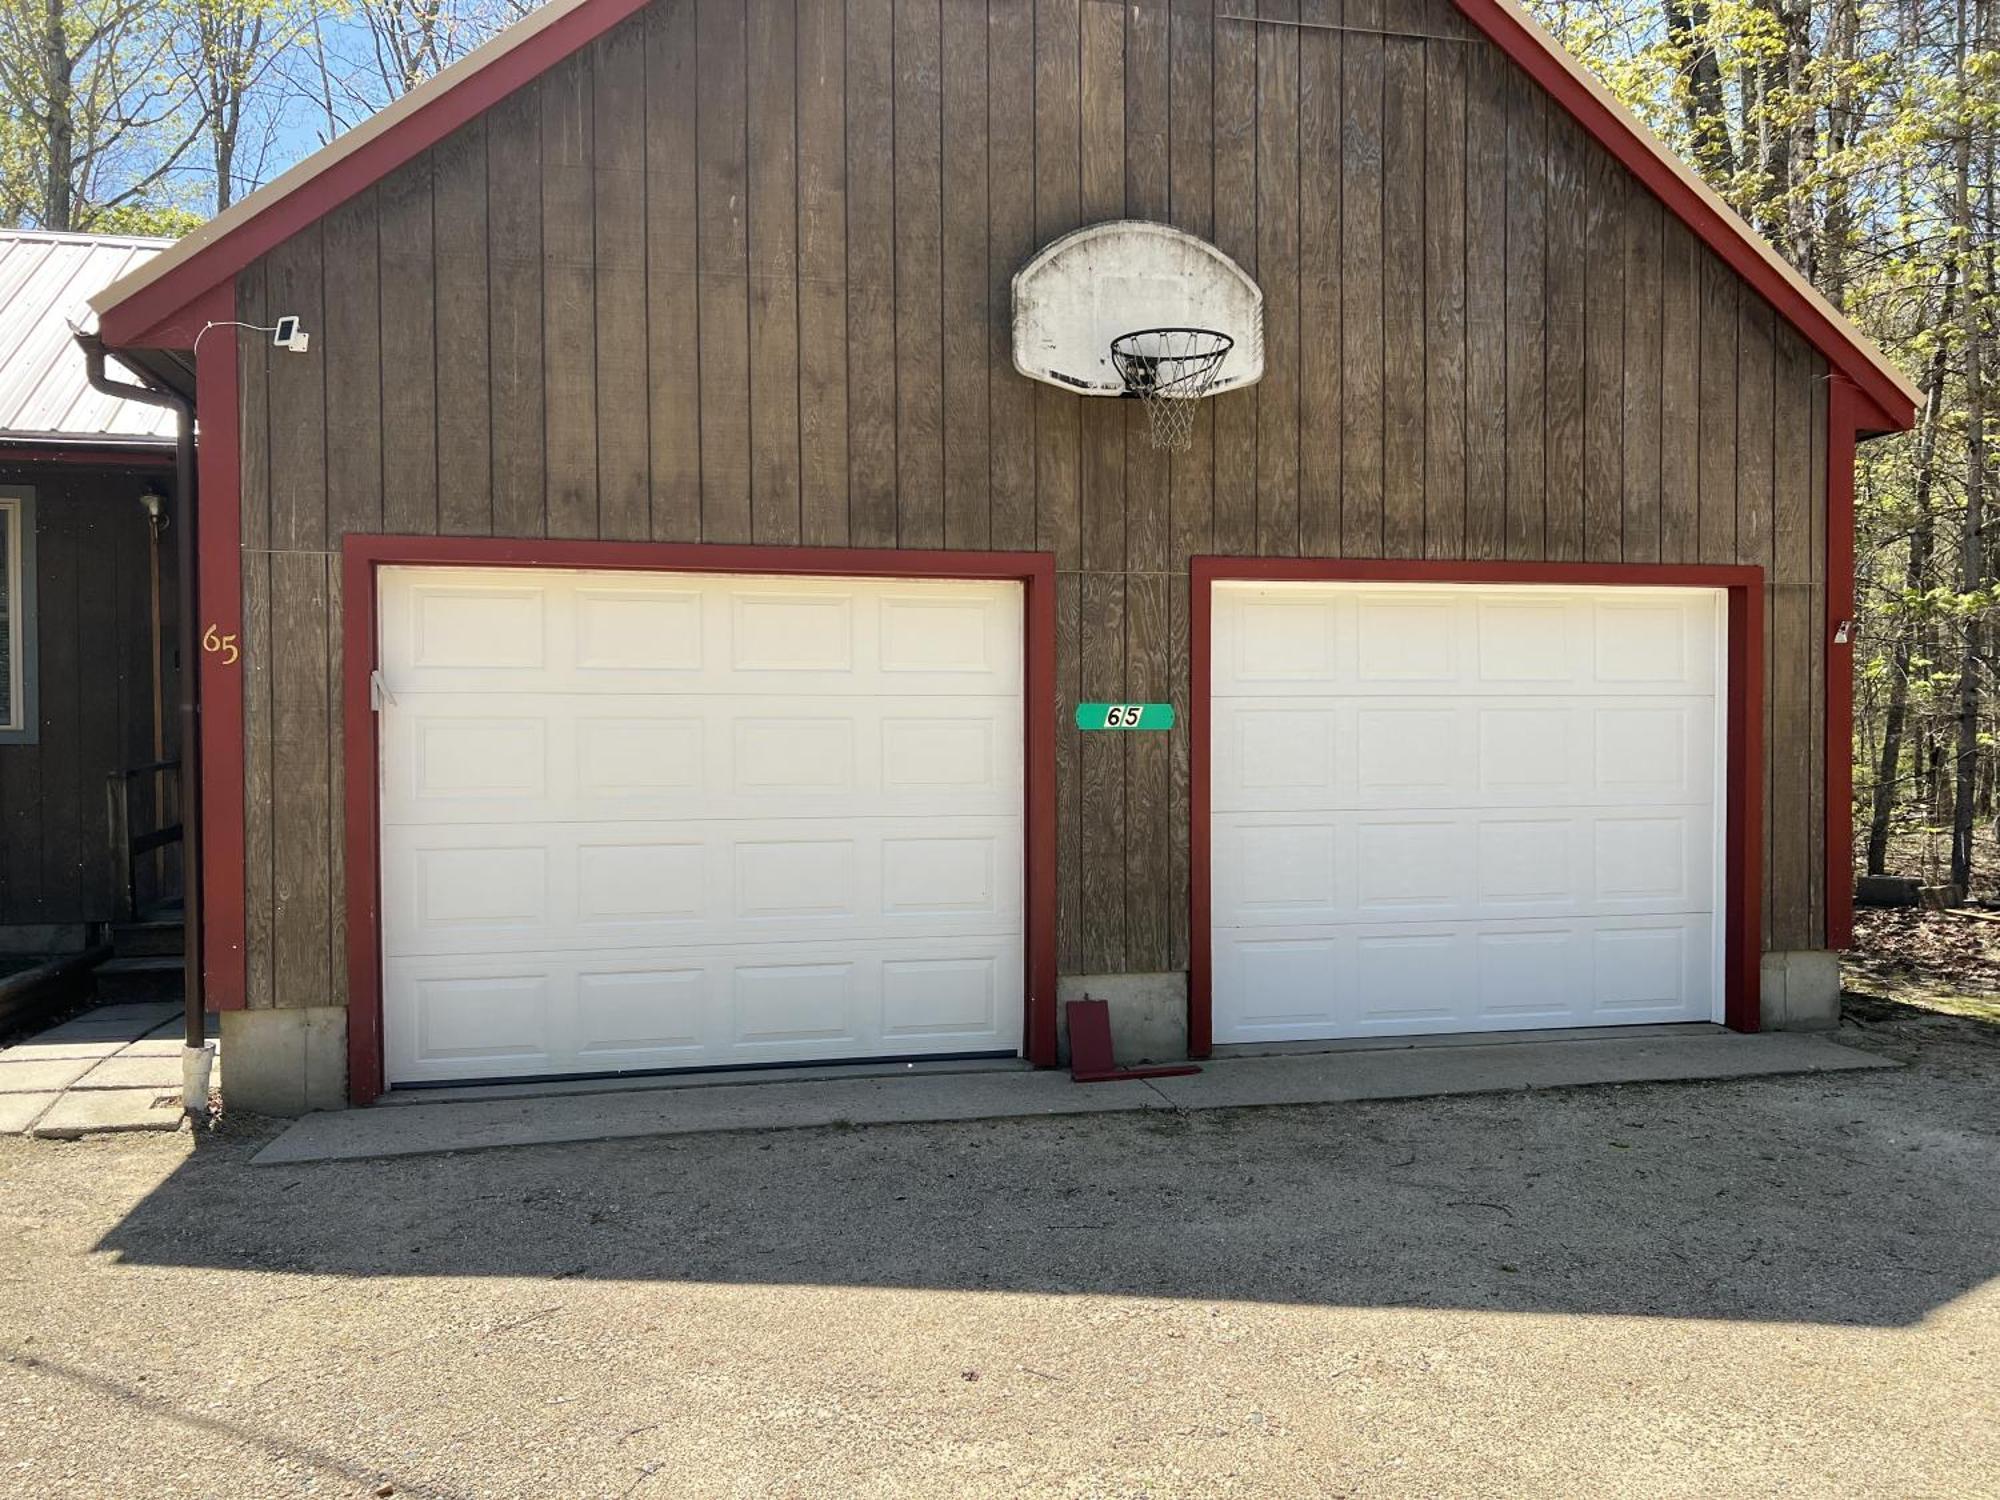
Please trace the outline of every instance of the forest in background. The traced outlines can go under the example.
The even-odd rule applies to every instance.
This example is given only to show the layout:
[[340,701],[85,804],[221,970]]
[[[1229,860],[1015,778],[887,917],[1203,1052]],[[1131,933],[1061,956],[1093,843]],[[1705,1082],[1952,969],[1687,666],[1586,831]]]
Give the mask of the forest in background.
[[[1978,892],[2000,888],[2000,581],[1993,510],[1996,126],[2000,119],[1995,0],[1528,0],[1528,9],[1917,381],[1923,397],[1915,432],[1863,445],[1857,482],[1856,847],[1860,866]],[[192,227],[452,62],[534,6],[514,0],[0,0],[0,221],[14,226],[175,235]]]

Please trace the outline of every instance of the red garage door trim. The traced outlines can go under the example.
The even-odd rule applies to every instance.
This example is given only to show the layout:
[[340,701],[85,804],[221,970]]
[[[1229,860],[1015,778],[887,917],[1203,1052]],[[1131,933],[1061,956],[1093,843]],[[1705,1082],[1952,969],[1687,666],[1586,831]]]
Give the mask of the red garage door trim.
[[1025,587],[1025,874],[1027,1053],[1041,1067],[1056,1063],[1055,563],[1049,553],[913,551],[351,535],[344,545],[343,673],[349,1080],[350,1102],[368,1104],[383,1092],[383,1009],[380,949],[379,746],[369,682],[378,665],[377,586],[379,569],[397,565],[548,568],[796,576],[1020,581]]
[[1204,1058],[1212,1051],[1211,804],[1211,609],[1217,581],[1267,581],[1720,588],[1727,593],[1726,788],[1724,1015],[1731,1029],[1749,1032],[1759,1029],[1760,997],[1763,774],[1764,571],[1753,566],[1624,565],[1195,557],[1190,566],[1190,963],[1188,1013],[1190,1055]]

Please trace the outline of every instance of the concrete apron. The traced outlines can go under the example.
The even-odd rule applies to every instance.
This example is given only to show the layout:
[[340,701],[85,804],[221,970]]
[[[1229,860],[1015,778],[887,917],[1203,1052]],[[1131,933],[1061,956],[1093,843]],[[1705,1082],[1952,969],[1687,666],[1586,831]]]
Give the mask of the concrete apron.
[[1706,1080],[1888,1068],[1898,1065],[1811,1034],[1716,1031],[1372,1050],[1213,1059],[1193,1076],[1078,1086],[1066,1073],[1000,1065],[990,1069],[888,1069],[867,1074],[745,1083],[718,1082],[713,1074],[695,1088],[629,1081],[614,1091],[554,1092],[465,1099],[444,1092],[423,1094],[419,1104],[309,1115],[293,1124],[253,1158],[258,1165],[278,1165],[713,1132],[1056,1116],[1092,1113],[1324,1104],[1597,1085]]

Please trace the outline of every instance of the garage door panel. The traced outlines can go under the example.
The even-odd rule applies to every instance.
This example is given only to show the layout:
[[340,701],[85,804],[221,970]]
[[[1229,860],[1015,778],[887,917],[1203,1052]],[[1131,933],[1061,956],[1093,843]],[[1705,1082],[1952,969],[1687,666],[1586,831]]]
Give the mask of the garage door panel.
[[1606,911],[1681,912],[1710,909],[1714,901],[1713,809],[1650,809],[1600,815],[1592,820],[1592,868],[1594,904]]
[[1222,584],[1215,591],[1211,722],[1211,900],[1215,1039],[1224,1043],[1710,1018],[1716,1011],[1720,976],[1714,915],[1718,899],[1720,595],[1715,591]]
[[764,962],[735,965],[731,973],[730,1040],[733,1044],[789,1049],[808,1043],[812,1052],[829,1043],[852,1044],[859,1030],[853,962],[831,962],[817,952],[793,962]]
[[1575,1025],[1587,1009],[1590,995],[1589,961],[1591,949],[1587,932],[1568,922],[1558,924],[1526,923],[1500,928],[1475,929],[1469,936],[1473,983],[1466,1029],[1508,1029]]
[[434,579],[415,584],[393,601],[392,616],[399,650],[383,664],[412,672],[502,671],[511,674],[542,669],[547,665],[549,648],[548,603],[543,591],[531,585],[511,586],[491,582],[469,583]]
[[999,957],[987,956],[885,960],[882,965],[882,999],[881,1035],[885,1042],[905,1045],[938,1041],[975,1042],[999,1033],[1004,1027],[1002,1009],[1010,993]]
[[415,957],[385,970],[386,1050],[391,1077],[404,1084],[551,1075],[949,1053],[986,1053],[1016,1048],[1022,1027],[1019,935],[989,937],[924,939],[897,946],[892,955],[873,941],[778,944],[730,950],[650,949],[608,955],[590,950],[509,955]]
[[682,836],[677,830],[660,829],[647,838],[645,829],[633,829],[627,838],[607,841],[579,839],[575,845],[575,917],[579,926],[591,929],[595,940],[605,941],[605,928],[634,928],[642,933],[649,924],[696,922],[709,913],[708,893],[712,889],[710,844],[706,840]]
[[552,825],[523,845],[521,829],[458,825],[409,827],[383,848],[384,876],[383,943],[388,956],[590,947],[608,950],[672,942],[706,946],[803,940],[827,933],[892,942],[908,937],[1015,932],[1022,926],[1024,874],[1015,827],[997,819],[911,819],[880,822],[860,829],[840,820]]
[[1400,1033],[1416,1028],[1461,1029],[1470,1018],[1463,1008],[1472,988],[1468,933],[1448,927],[1429,928],[1400,926],[1392,929],[1358,929],[1352,937],[1352,970],[1347,986],[1353,1005],[1352,1025],[1357,1034]]
[[1702,590],[1608,589],[1592,592],[1558,587],[1480,588],[1462,585],[1327,585],[1273,583],[1223,585],[1215,591],[1211,684],[1215,696],[1410,696],[1450,687],[1454,693],[1505,697],[1527,692],[1620,691],[1636,695],[1710,695],[1716,690],[1719,629],[1712,593]]
[[1217,1006],[1215,1041],[1227,1044],[1682,1021],[1709,1018],[1715,1001],[1712,918],[1702,915],[1640,920],[1614,918],[1382,924],[1216,931],[1213,960]]
[[499,1070],[545,1071],[550,1061],[550,977],[543,971],[502,967],[481,973],[448,972],[408,976],[404,1004],[397,1007],[400,1023],[391,1030],[391,1053],[401,1049],[432,1067],[481,1077]]
[[[705,721],[683,703],[673,703],[646,714],[647,705],[635,704],[619,715],[587,714],[574,717],[566,726],[573,739],[574,810],[581,813],[587,804],[610,804],[621,807],[655,801],[689,800],[700,795],[708,781]],[[564,704],[539,704],[537,710],[562,727]]]
[[382,722],[381,755],[386,826],[439,822],[506,823],[669,818],[697,819],[802,816],[1018,816],[1024,752],[1018,700],[993,697],[794,699],[782,703],[712,694],[683,697],[630,697],[583,709],[572,694],[400,693]]
[[1261,814],[1217,814],[1214,818],[1211,909],[1217,927],[1265,927],[1311,920],[1340,923],[1396,918],[1450,920],[1696,912],[1712,910],[1716,855],[1711,807],[1526,809],[1454,814],[1304,813],[1284,820]]
[[1351,832],[1345,821],[1326,816],[1279,820],[1253,815],[1216,815],[1213,833],[1213,908],[1218,926],[1287,925],[1307,921],[1340,921],[1353,910]]
[[663,673],[688,674],[701,669],[706,641],[701,592],[679,586],[620,585],[579,581],[571,585],[570,665],[602,682],[602,673],[637,673],[643,682]]
[[1404,805],[1425,806],[1454,805],[1469,793],[1468,747],[1460,740],[1465,713],[1460,705],[1443,702],[1406,702],[1395,706],[1366,704],[1351,707],[1353,790],[1345,805]]
[[577,1058],[581,1064],[611,1067],[658,1065],[664,1057],[698,1055],[708,1040],[708,974],[705,966],[681,964],[578,973],[575,978]]
[[1306,929],[1285,933],[1217,933],[1212,956],[1216,994],[1231,997],[1227,1017],[1217,1014],[1216,1041],[1283,1040],[1337,1035],[1331,1027],[1346,965],[1347,934]]
[[1370,698],[1217,698],[1212,704],[1213,806],[1218,811],[1529,807],[1559,801],[1570,806],[1711,803],[1715,798],[1715,705],[1711,699],[1601,696],[1565,700],[1539,695],[1509,699],[1414,697],[1394,702]]
[[1607,1023],[1707,1018],[1717,998],[1712,959],[1715,929],[1712,915],[1602,922],[1592,933],[1592,985],[1590,1021]]
[[1358,817],[1354,821],[1355,909],[1365,919],[1391,915],[1418,918],[1447,916],[1465,907],[1471,899],[1470,873],[1461,856],[1468,819],[1438,816],[1377,816]]
[[1598,684],[1629,690],[1655,689],[1663,692],[1712,695],[1721,685],[1717,664],[1720,639],[1719,614],[1709,599],[1637,592],[1630,597],[1597,596],[1591,603],[1592,676]]
[[473,847],[418,848],[411,852],[411,877],[407,885],[415,898],[412,920],[416,929],[462,943],[478,943],[494,931],[546,926],[550,918],[548,851],[540,845],[509,847],[484,841]]
[[769,693],[1019,693],[1024,682],[1018,584],[993,583],[734,577],[530,570],[392,569],[382,592],[381,672],[393,691],[550,691],[611,694],[732,692],[746,675]]

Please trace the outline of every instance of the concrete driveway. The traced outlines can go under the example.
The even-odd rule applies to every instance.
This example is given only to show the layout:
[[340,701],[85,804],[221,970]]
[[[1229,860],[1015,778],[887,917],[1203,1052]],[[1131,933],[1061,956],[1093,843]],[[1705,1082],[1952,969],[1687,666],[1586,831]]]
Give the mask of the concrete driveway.
[[2000,1493],[2000,1036],[1975,1021],[1894,1020],[1845,1037],[1913,1061],[1897,1072],[1294,1109],[698,1136],[279,1169],[244,1167],[268,1128],[242,1122],[214,1136],[0,1144],[0,1466],[16,1493],[98,1495],[726,1496],[1963,1495]]

